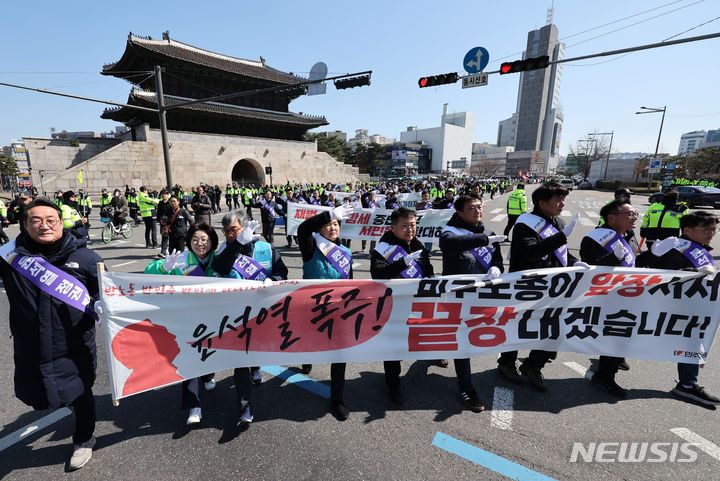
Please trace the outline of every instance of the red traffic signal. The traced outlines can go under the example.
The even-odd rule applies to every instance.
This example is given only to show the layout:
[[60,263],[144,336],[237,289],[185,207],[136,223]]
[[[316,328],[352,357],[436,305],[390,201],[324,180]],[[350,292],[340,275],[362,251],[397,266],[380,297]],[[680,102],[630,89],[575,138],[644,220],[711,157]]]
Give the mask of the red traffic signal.
[[455,72],[450,73],[432,76],[425,77],[421,77],[418,82],[419,88],[455,83],[459,80],[459,75]]
[[272,175],[272,167],[268,166],[266,166],[265,169],[265,173],[268,175]]
[[506,74],[546,68],[549,64],[549,56],[545,55],[546,56],[535,57],[522,60],[518,60],[511,62],[505,62],[500,65],[500,74]]

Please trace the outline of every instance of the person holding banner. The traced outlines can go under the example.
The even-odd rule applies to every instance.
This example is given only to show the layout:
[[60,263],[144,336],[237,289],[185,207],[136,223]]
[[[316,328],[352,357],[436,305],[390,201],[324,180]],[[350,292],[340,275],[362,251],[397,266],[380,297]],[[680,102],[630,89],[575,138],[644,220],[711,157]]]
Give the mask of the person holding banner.
[[[655,242],[649,251],[644,252],[636,258],[638,267],[647,267],[664,269],[696,271],[708,275],[712,275],[717,273],[709,245],[717,231],[718,219],[713,215],[705,211],[689,212],[680,218],[680,228],[682,233],[680,237],[671,237]],[[706,405],[720,405],[720,398],[707,393],[704,388],[697,384],[700,364],[678,363],[677,368],[679,381],[671,392],[680,397],[696,401]]]
[[[596,228],[582,239],[580,249],[581,260],[589,265],[635,267],[635,254],[639,248],[632,229],[635,228],[638,214],[627,199],[615,199],[601,208],[600,215],[604,222],[604,226]],[[625,358],[620,357],[607,356],[600,355],[597,369],[591,378],[592,382],[607,390],[612,395],[619,398],[626,398],[626,391],[615,382],[615,376]]]
[[[548,182],[540,186],[532,194],[533,212],[521,214],[512,230],[509,272],[515,272],[523,270],[556,267],[564,267],[575,265],[577,259],[568,252],[567,239],[572,232],[580,215],[576,214],[567,226],[560,217],[569,190],[557,182]],[[524,374],[529,380],[534,389],[542,392],[547,391],[541,370],[547,362],[556,357],[557,353],[543,350],[531,350],[528,356],[521,365],[519,374],[516,364],[518,351],[503,352],[498,359],[498,368],[501,374],[515,384],[520,384],[524,381],[520,374]]]
[[37,410],[56,409],[63,406],[71,406],[74,412],[73,453],[69,463],[69,470],[81,469],[90,459],[95,442],[94,432],[96,417],[92,389],[96,376],[95,322],[98,317],[92,309],[93,302],[98,296],[98,283],[97,264],[103,260],[94,252],[86,247],[86,240],[64,230],[60,210],[53,202],[45,198],[39,198],[30,202],[24,209],[22,222],[27,230],[0,249],[0,275],[9,300],[9,319],[13,342],[15,367],[14,380],[16,398]]
[[273,193],[269,190],[266,190],[263,197],[255,207],[259,208],[261,213],[262,231],[262,235],[270,245],[273,245],[275,223],[276,219],[284,215],[281,205],[276,202],[273,197]]
[[[209,277],[223,277],[212,268],[212,264],[218,244],[218,235],[208,223],[192,224],[187,232],[186,240],[191,249],[183,251],[176,251],[170,254],[164,259],[159,259],[152,262],[145,268],[145,274],[158,274]],[[200,399],[200,380],[204,383],[205,391],[212,391],[215,387],[214,372],[198,378],[182,381],[182,395],[181,410],[189,410],[189,415],[186,422],[189,425],[199,423],[202,418]],[[231,272],[227,277],[241,277]]]
[[[499,245],[506,237],[501,235],[495,235],[493,231],[486,228],[482,222],[483,210],[482,200],[476,195],[461,195],[454,203],[455,212],[441,232],[440,236],[439,245],[443,258],[443,266],[442,275],[465,274],[486,274],[490,279],[497,278],[504,270],[502,256]],[[485,410],[484,403],[480,400],[471,382],[470,358],[454,359],[454,364],[459,386],[459,395],[469,409],[476,413]]]
[[[341,244],[338,238],[340,233],[340,222],[352,212],[352,205],[344,204],[330,211],[324,211],[304,221],[298,226],[297,235],[303,263],[303,279],[352,279],[352,254],[350,250]],[[343,397],[346,363],[331,363],[331,403],[333,412],[339,420],[344,421],[349,417],[349,410],[344,403]],[[308,374],[312,368],[312,364],[304,364],[302,368],[304,373]]]
[[[361,195],[361,202],[362,208],[376,210],[378,207],[375,201],[375,197],[373,192],[367,192]],[[361,250],[364,251],[367,244],[367,240],[361,240]],[[376,241],[371,241],[370,246],[371,252],[375,247]]]
[[[287,279],[288,270],[277,250],[269,243],[258,240],[259,236],[255,235],[254,231],[258,223],[248,219],[246,212],[239,210],[226,213],[221,220],[225,237],[225,241],[220,247],[211,268],[224,277],[237,277],[251,280],[264,281],[279,281]],[[252,400],[252,393],[250,386],[262,383],[262,375],[259,366],[235,368],[233,375],[239,407],[242,414],[237,425],[251,423],[253,419],[250,404]]]
[[[371,253],[371,263],[370,272],[373,279],[394,279],[430,277],[435,276],[428,252],[424,249],[422,244],[416,237],[417,224],[415,211],[405,207],[401,207],[391,213],[391,230],[384,233],[375,249]],[[385,380],[389,390],[389,395],[392,402],[398,405],[404,404],[404,397],[400,388],[401,361],[397,360],[384,361]],[[437,365],[441,367],[448,367],[448,360],[437,360]]]

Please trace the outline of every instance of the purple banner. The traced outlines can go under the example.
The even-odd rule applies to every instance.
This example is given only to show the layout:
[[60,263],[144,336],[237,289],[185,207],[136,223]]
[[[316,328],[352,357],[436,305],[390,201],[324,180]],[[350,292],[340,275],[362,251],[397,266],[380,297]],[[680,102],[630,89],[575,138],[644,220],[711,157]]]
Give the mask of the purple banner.
[[258,261],[251,257],[240,254],[233,265],[234,268],[246,279],[250,280],[263,281],[269,278],[270,274]]

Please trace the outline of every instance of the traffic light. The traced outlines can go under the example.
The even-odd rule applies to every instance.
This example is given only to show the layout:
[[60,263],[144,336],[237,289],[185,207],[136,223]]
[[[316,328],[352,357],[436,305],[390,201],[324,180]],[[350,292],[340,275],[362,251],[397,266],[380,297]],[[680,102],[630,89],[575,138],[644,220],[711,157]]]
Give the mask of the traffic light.
[[339,79],[334,80],[335,88],[339,90],[344,89],[364,86],[366,85],[370,85],[370,75],[368,75]]
[[455,83],[458,81],[458,74],[455,72],[450,73],[432,76],[425,77],[421,77],[418,82],[420,88],[426,87],[430,87],[439,85]]
[[282,87],[274,91],[278,94],[285,97],[296,97],[304,95],[307,93],[307,85],[290,85],[288,86]]
[[545,55],[545,56],[536,57],[510,62],[505,62],[500,65],[500,74],[506,74],[546,68],[549,64],[549,56]]
[[265,166],[265,174],[270,175],[272,175],[272,168],[271,166],[267,166],[266,168]]

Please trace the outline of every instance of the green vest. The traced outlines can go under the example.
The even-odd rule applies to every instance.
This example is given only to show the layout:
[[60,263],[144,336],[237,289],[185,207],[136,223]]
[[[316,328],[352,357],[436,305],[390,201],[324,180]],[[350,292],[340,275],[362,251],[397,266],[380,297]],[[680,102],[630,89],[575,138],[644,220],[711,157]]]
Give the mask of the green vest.
[[[642,227],[647,228],[669,228],[680,229],[680,218],[688,211],[686,210],[680,213],[670,209],[666,210],[664,215],[665,206],[661,203],[656,202],[649,207],[643,219]],[[660,220],[662,216],[662,221]]]
[[141,191],[138,195],[138,206],[140,211],[141,217],[152,217],[154,208],[158,203],[159,201],[150,197],[146,193]]
[[128,206],[137,206],[138,198],[137,192],[136,194],[129,194],[127,198]]
[[110,205],[111,199],[111,197],[107,194],[103,194],[105,195],[101,195],[100,200],[100,208]]
[[67,205],[63,204],[60,207],[62,215],[63,228],[72,228],[77,221],[81,220],[81,217],[77,210]]
[[520,215],[526,212],[526,202],[527,202],[525,193],[523,189],[515,189],[510,195],[507,202],[507,215]]
[[3,218],[7,217],[7,208],[3,201],[1,199],[0,201],[0,216],[4,217]]

